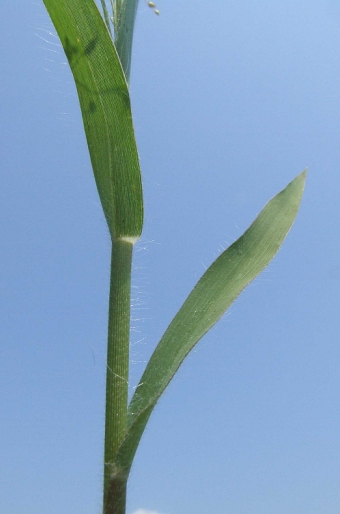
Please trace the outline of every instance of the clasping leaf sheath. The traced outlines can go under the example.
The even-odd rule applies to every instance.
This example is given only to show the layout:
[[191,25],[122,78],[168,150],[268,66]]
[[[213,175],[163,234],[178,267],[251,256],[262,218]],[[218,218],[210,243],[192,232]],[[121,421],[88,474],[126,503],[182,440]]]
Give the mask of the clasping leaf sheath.
[[78,94],[91,161],[100,198],[112,238],[126,238],[132,241],[138,239],[141,234],[143,222],[143,201],[140,168],[132,121],[129,91],[125,76],[117,52],[101,14],[93,0],[43,0],[61,41],[73,74]]

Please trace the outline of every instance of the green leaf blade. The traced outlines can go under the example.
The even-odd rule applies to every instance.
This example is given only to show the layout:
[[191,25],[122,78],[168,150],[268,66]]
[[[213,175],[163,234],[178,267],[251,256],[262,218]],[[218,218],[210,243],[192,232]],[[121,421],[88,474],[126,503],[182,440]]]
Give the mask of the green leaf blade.
[[156,403],[186,356],[203,335],[216,323],[242,291],[268,264],[278,251],[293,223],[298,211],[304,188],[306,171],[298,176],[282,191],[267,203],[257,218],[241,237],[219,256],[204,274],[192,291],[172,321],[155,350],[142,377],[129,406],[129,427],[126,438],[120,449],[118,460],[120,466],[129,468],[148,419]]
[[143,204],[140,168],[133,127],[129,93],[124,74],[114,45],[94,0],[43,0],[59,36],[69,62],[75,81],[80,103],[86,136],[97,187],[112,238],[138,239],[141,234],[143,223]]
[[115,2],[114,17],[114,26],[115,44],[125,76],[128,83],[130,78],[132,48],[134,28],[135,21],[139,0],[119,0]]

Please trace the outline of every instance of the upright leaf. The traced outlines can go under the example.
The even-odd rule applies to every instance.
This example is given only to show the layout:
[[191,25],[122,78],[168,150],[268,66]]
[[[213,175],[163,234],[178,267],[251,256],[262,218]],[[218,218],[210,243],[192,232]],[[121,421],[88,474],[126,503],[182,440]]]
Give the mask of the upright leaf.
[[169,326],[155,350],[142,377],[129,406],[129,426],[126,437],[117,456],[117,467],[129,470],[140,439],[153,408],[186,356],[203,335],[215,324],[241,292],[267,265],[276,254],[292,225],[299,207],[304,187],[306,172],[303,172],[267,204],[253,223],[240,238],[218,257],[201,278]]
[[143,209],[142,190],[139,163],[133,127],[128,86],[113,42],[96,5],[93,0],[43,0],[56,29],[71,67],[78,93],[87,140],[97,186],[108,225],[112,237],[121,238],[136,239],[141,235],[143,220]]
[[138,0],[116,0],[113,19],[114,21],[114,29],[115,45],[128,83],[129,82],[131,65],[131,58],[133,37],[134,27],[138,4]]

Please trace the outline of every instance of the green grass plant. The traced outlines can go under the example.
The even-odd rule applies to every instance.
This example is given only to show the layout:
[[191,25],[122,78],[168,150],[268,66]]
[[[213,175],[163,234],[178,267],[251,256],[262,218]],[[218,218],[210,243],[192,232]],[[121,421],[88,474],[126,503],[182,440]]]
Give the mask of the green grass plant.
[[103,514],[125,514],[127,480],[138,445],[150,416],[157,402],[186,356],[194,346],[225,312],[241,292],[267,265],[277,252],[291,227],[297,213],[303,192],[306,172],[301,173],[282,191],[269,201],[256,219],[243,235],[218,257],[200,279],[168,327],[155,350],[128,405],[131,267],[134,243],[141,237],[143,222],[143,202],[141,174],[133,126],[129,92],[129,82],[134,24],[139,0],[112,0],[110,5],[101,0],[103,16],[94,0],[43,0],[56,29],[71,68],[76,86],[95,180],[112,241],[108,331],[103,506]]

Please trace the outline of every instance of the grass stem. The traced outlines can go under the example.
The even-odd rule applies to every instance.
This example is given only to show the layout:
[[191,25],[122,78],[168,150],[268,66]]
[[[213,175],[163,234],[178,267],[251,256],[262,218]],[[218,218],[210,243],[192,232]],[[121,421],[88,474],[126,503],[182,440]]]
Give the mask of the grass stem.
[[127,422],[128,382],[129,360],[130,314],[131,271],[133,243],[119,239],[114,241],[112,247],[109,311],[107,361],[106,394],[105,437],[104,464],[104,514],[125,514],[126,483],[127,477],[114,467],[116,452],[126,432]]

